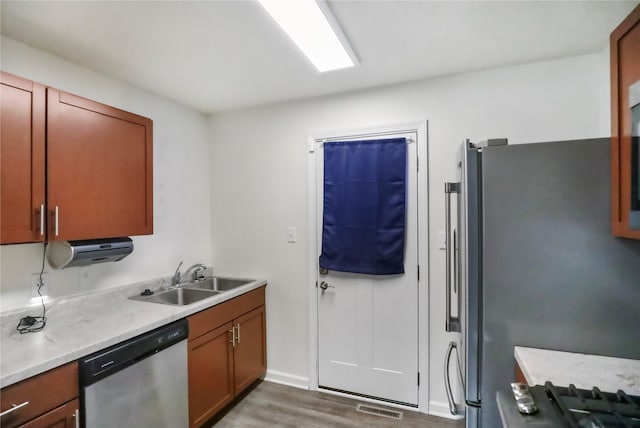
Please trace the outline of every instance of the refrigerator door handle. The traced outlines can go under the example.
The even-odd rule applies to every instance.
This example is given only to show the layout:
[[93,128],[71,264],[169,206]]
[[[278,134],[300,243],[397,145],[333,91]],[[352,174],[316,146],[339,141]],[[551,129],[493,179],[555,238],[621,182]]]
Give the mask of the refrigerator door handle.
[[456,318],[451,315],[451,279],[452,257],[451,252],[456,250],[456,244],[452,241],[451,232],[451,194],[460,192],[460,182],[445,182],[445,213],[446,241],[445,245],[446,255],[446,273],[445,277],[446,289],[446,317],[445,328],[447,332],[461,332],[459,314]]
[[459,277],[459,265],[458,250],[459,252],[458,240],[457,229],[453,229],[453,261],[454,270],[453,289],[454,293],[458,293]]

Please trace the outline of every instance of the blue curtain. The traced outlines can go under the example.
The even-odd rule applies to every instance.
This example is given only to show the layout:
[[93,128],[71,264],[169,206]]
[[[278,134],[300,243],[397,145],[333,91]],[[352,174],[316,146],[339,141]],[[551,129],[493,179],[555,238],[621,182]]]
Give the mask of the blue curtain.
[[406,206],[407,145],[405,137],[391,139],[324,143],[324,187],[322,249],[319,262],[321,268],[339,271],[379,275],[404,274],[404,257]]

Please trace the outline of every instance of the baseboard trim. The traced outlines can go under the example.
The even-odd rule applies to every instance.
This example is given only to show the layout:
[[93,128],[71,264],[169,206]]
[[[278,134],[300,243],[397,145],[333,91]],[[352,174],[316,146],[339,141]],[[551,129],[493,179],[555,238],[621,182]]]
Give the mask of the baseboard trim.
[[382,406],[407,410],[408,411],[426,413],[421,411],[420,409],[413,406],[405,405],[394,402],[390,402],[358,395],[325,388],[321,387],[318,387],[317,391],[327,394],[334,395],[341,397],[350,399],[356,401],[370,403]]
[[429,401],[429,410],[428,414],[448,419],[459,420],[464,418],[464,414],[458,415],[452,415],[449,409],[449,404],[445,402]]
[[302,389],[309,390],[309,379],[305,377],[294,375],[287,373],[271,370],[267,370],[264,380],[271,382]]

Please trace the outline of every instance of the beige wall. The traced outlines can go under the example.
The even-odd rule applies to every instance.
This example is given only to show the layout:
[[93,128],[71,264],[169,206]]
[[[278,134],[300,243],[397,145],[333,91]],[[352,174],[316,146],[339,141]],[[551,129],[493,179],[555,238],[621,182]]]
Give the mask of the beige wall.
[[[514,143],[608,136],[607,57],[604,53],[427,80],[358,92],[238,111],[220,115],[211,120],[212,259],[217,270],[230,274],[256,274],[268,278],[268,354],[270,377],[295,384],[305,384],[309,377],[309,339],[308,301],[314,289],[307,279],[307,252],[310,227],[307,223],[307,167],[306,134],[323,131],[353,129],[428,120],[429,162],[429,216],[430,242],[420,244],[423,249],[429,244],[429,280],[420,285],[429,292],[428,325],[421,326],[421,337],[429,337],[427,353],[423,351],[423,363],[429,367],[429,386],[422,391],[421,400],[429,390],[430,412],[448,414],[442,369],[444,356],[449,340],[459,340],[458,335],[444,333],[444,252],[438,249],[437,231],[444,230],[443,182],[455,178],[454,155],[464,137],[476,140],[506,136]],[[287,226],[297,226],[298,240],[295,244],[286,243]]]
[[[444,333],[444,253],[438,249],[437,232],[444,229],[442,183],[455,177],[454,155],[463,138],[508,137],[512,143],[609,136],[608,59],[606,52],[526,65],[445,77],[314,99],[230,112],[208,119],[198,113],[147,92],[2,37],[0,62],[2,70],[152,118],[154,122],[154,236],[134,237],[135,252],[122,262],[49,272],[50,294],[56,298],[172,274],[178,261],[212,263],[216,273],[267,278],[269,377],[304,386],[310,375],[308,307],[311,287],[308,283],[307,164],[306,137],[308,133],[370,127],[424,120],[429,120],[429,244],[429,272],[421,286],[429,296],[424,325],[420,326],[423,340],[422,364],[428,368],[428,384],[423,372],[422,410],[428,409],[433,413],[447,414],[442,368],[446,345],[460,336]],[[30,275],[39,270],[42,244],[0,246],[0,309],[5,310],[30,304]],[[297,227],[297,244],[286,243],[286,231],[289,226]]]
[[[210,205],[209,144],[207,120],[203,115],[150,93],[34,49],[3,36],[1,40],[0,60],[1,70],[151,118],[154,122],[154,230],[153,236],[133,237],[135,252],[120,262],[54,271],[47,264],[49,295],[55,298],[107,288],[172,274],[180,260],[184,260],[186,265],[197,262],[211,263],[210,250]],[[0,308],[4,310],[39,303],[31,302],[31,274],[40,271],[43,244],[21,244],[0,246]]]

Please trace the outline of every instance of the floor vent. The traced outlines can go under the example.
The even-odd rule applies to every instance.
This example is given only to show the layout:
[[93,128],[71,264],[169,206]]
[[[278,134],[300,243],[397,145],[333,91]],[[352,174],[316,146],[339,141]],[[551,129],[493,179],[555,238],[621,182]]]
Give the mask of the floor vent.
[[372,405],[359,403],[357,406],[356,411],[372,415],[384,417],[397,420],[402,420],[403,414],[401,411],[392,410]]

